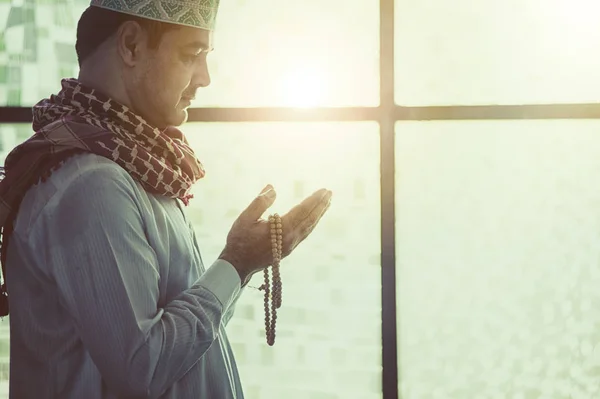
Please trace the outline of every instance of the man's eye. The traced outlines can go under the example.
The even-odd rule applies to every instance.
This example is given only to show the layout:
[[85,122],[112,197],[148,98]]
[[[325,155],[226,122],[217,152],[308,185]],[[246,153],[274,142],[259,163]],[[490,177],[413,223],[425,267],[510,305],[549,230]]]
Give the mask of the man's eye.
[[188,54],[184,54],[183,56],[183,60],[186,62],[194,63],[201,55],[201,53],[199,54],[194,54],[192,55]]

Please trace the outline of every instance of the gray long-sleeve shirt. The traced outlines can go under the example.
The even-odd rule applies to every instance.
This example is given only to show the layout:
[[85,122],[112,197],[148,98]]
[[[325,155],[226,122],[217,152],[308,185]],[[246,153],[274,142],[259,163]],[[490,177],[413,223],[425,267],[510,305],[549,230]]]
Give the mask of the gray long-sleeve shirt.
[[233,354],[224,329],[241,291],[239,276],[231,264],[219,259],[205,270],[193,230],[177,200],[149,194],[118,165],[102,157],[86,154],[71,158],[44,183],[32,188],[22,202],[8,250],[7,283],[10,299],[11,358],[10,398],[75,398],[79,399],[156,398],[243,399],[243,393]]

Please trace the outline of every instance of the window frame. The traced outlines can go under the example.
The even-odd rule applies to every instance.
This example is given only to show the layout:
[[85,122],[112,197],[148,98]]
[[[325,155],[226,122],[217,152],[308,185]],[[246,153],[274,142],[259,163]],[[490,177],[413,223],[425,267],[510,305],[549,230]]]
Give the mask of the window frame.
[[[395,126],[397,121],[460,120],[581,119],[600,119],[600,104],[596,103],[463,106],[432,106],[410,107],[396,105],[394,96],[394,0],[380,0],[380,44],[380,102],[378,107],[325,107],[302,109],[288,107],[238,108],[194,108],[189,110],[189,122],[208,122],[327,121],[377,121],[380,128],[381,235],[381,291],[382,321],[382,399],[399,399],[399,394],[398,337],[396,299],[395,213]],[[30,107],[0,107],[0,124],[17,123],[29,123],[33,120]]]

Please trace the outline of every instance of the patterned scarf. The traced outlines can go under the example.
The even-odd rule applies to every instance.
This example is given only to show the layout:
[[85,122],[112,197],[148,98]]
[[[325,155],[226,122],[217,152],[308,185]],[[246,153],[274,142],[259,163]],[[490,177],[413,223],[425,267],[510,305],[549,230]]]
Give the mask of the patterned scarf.
[[[73,79],[63,79],[60,93],[42,101],[33,107],[33,128],[35,135],[17,147],[7,156],[4,170],[0,172],[0,224],[3,233],[0,247],[2,270],[4,277],[0,293],[0,301],[6,298],[5,273],[6,250],[13,223],[21,201],[30,187],[44,180],[68,158],[79,153],[92,153],[112,160],[124,169],[149,192],[182,200],[186,206],[192,197],[190,191],[194,183],[204,177],[205,171],[181,131],[172,126],[162,131],[151,126],[142,118],[123,105]],[[8,313],[0,302],[0,317]]]

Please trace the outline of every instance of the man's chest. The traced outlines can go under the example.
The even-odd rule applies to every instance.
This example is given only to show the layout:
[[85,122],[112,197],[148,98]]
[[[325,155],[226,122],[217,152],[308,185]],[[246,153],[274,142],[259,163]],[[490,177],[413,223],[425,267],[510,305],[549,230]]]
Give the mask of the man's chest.
[[204,268],[199,248],[194,231],[187,218],[181,205],[178,201],[161,197],[154,197],[150,198],[151,206],[151,211],[145,222],[147,239],[149,243],[154,250],[158,266],[160,299],[159,304],[168,303],[183,291],[191,287],[198,279],[204,271]]

